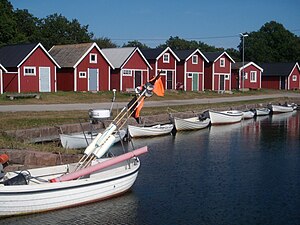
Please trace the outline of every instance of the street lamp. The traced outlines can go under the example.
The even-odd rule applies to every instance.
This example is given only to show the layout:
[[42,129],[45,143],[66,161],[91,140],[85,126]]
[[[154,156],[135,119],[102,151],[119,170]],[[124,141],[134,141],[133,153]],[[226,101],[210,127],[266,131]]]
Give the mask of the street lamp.
[[240,35],[242,38],[243,48],[243,52],[242,57],[243,65],[242,70],[243,68],[242,73],[242,90],[244,93],[244,81],[245,77],[244,64],[244,51],[245,53],[244,48],[244,38],[249,36],[247,35],[249,34],[245,33],[246,34],[240,33]]

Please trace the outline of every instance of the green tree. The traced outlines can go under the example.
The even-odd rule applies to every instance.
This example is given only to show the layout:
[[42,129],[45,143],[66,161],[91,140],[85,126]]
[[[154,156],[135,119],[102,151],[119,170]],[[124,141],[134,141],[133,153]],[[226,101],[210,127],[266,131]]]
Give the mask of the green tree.
[[[245,61],[253,61],[258,63],[267,62],[291,62],[300,61],[300,38],[286,29],[285,29],[283,25],[274,21],[272,21],[263,25],[258,31],[249,33],[249,36],[244,38],[245,52]],[[242,37],[240,44],[238,47],[242,55],[243,48]]]
[[14,40],[17,34],[16,26],[16,22],[14,19],[14,13],[12,4],[7,0],[0,0],[0,45],[10,44],[14,43]]
[[142,43],[137,40],[132,40],[134,41],[129,41],[125,44],[123,44],[123,47],[138,47],[140,49],[149,49],[150,47],[145,44]]
[[228,48],[227,50],[226,48],[226,52],[231,56],[229,57],[234,58],[232,59],[236,61],[236,62],[240,61],[240,52],[236,49],[232,48]]
[[39,19],[28,12],[28,10],[20,10],[18,9],[14,11],[14,18],[16,22],[16,26],[18,37],[16,41],[16,42],[20,43],[21,42],[31,42],[29,43],[35,42],[39,42],[40,37],[39,34],[38,29],[38,25]]
[[193,49],[197,49],[197,48],[204,52],[222,51],[225,49],[221,48],[217,48],[213,46],[208,45],[200,41],[190,40],[190,41],[177,37],[179,36],[172,37],[172,36],[163,44],[156,47],[159,48],[164,48],[169,47],[174,50],[182,50]]
[[118,47],[117,44],[113,43],[109,38],[105,37],[100,37],[102,38],[97,38],[93,39],[93,42],[96,42],[99,47],[102,48],[114,48]]
[[55,14],[47,16],[46,18],[40,20],[39,25],[40,35],[40,39],[42,43],[46,48],[50,48],[52,45],[65,44],[73,44],[78,43],[91,42],[93,35],[93,33],[88,32],[88,25],[83,26],[77,21],[79,20],[74,19],[70,21],[65,17],[60,14],[59,15],[55,13]]

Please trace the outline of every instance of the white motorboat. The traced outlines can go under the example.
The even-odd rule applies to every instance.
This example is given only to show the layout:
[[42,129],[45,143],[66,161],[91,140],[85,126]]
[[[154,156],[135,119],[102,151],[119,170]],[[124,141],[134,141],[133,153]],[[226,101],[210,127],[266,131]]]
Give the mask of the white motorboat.
[[[92,202],[112,197],[126,192],[134,183],[137,177],[140,166],[140,160],[136,157],[149,151],[146,146],[141,148],[115,157],[103,159],[102,157],[107,153],[114,142],[116,138],[113,133],[122,128],[129,117],[137,108],[146,95],[150,97],[153,90],[153,86],[160,76],[159,73],[156,77],[141,87],[140,91],[120,112],[102,134],[98,134],[97,136],[85,150],[83,155],[78,163],[32,169],[2,173],[1,167],[0,170],[0,217],[34,213],[75,206]],[[0,167],[6,164],[7,160],[0,156]]]
[[193,117],[185,119],[180,118],[176,117],[174,117],[174,121],[175,127],[177,131],[184,130],[195,130],[202,129],[208,126],[209,125],[211,120],[209,118],[205,118],[201,119],[197,116],[198,117]]
[[256,116],[265,116],[270,114],[270,109],[266,108],[258,108],[256,109],[255,110]]
[[241,112],[243,113],[242,119],[250,119],[254,117],[255,113],[253,111],[249,110]]
[[[125,192],[131,188],[137,177],[140,166],[140,162],[136,155],[140,154],[133,151],[131,155],[124,157],[122,162],[114,164],[110,161],[115,160],[120,156],[113,158],[103,158],[92,161],[92,165],[84,169],[91,171],[85,174],[75,174],[83,171],[83,169],[76,172],[71,172],[76,170],[77,163],[32,169],[21,171],[7,172],[4,177],[0,180],[0,217],[3,217],[41,212],[80,205],[109,198]],[[69,175],[73,173],[77,179],[72,179],[58,180],[63,179],[65,174]],[[105,164],[110,166],[104,168]],[[96,167],[101,168],[96,170]]]
[[294,110],[293,106],[289,105],[291,106],[285,105],[276,105],[272,104],[271,106],[270,104],[270,111],[271,109],[272,113],[276,114],[277,113],[281,113],[292,112]]
[[[60,140],[63,147],[69,149],[77,149],[86,148],[93,140],[99,133],[95,132],[89,132],[91,133],[84,132],[86,133],[81,132],[83,133],[64,134],[60,134]],[[122,129],[113,134],[115,137],[114,144],[118,142],[124,138],[126,134],[126,130]]]
[[146,126],[140,127],[136,126],[128,125],[128,131],[130,136],[134,138],[135,137],[150,137],[163,135],[170,134],[174,126],[173,124],[162,124],[164,125],[157,124],[159,125],[150,126]]
[[235,110],[221,111],[213,111],[209,110],[209,115],[211,120],[211,124],[213,125],[220,124],[227,124],[239,122],[241,121],[243,114],[243,113],[244,112]]

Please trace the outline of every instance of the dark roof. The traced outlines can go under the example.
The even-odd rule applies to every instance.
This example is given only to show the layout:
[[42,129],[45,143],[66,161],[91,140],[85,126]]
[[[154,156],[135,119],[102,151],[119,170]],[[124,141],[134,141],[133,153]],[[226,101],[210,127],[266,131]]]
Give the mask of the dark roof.
[[208,62],[214,62],[220,55],[224,53],[225,52],[203,52],[204,56],[210,61]]
[[196,49],[191,49],[189,50],[176,50],[174,51],[177,56],[178,56],[180,60],[184,60],[189,57],[192,53],[196,51]]
[[[231,69],[239,69],[243,67],[243,62],[236,62],[231,64]],[[244,65],[246,65],[250,62],[244,62]]]
[[17,67],[25,58],[37,45],[36,43],[34,44],[21,44],[11,45],[5,46],[0,48],[0,63],[5,67]]
[[144,55],[147,60],[152,60],[157,58],[165,49],[166,48],[158,48],[154,49],[142,49],[141,51],[143,55]]
[[263,63],[259,65],[264,69],[263,74],[263,76],[288,76],[292,71],[292,70],[296,64],[296,63],[291,62],[293,63]]

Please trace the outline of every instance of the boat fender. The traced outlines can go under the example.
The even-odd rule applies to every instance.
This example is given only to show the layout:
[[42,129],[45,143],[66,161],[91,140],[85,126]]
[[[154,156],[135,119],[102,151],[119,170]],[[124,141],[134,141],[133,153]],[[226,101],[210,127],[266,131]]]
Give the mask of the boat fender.
[[1,154],[0,157],[0,179],[2,179],[4,177],[5,173],[3,169],[7,166],[8,166],[8,163],[9,159],[8,155],[4,154]]
[[1,154],[0,157],[0,164],[4,165],[4,164],[8,163],[9,159],[9,156],[6,154]]

